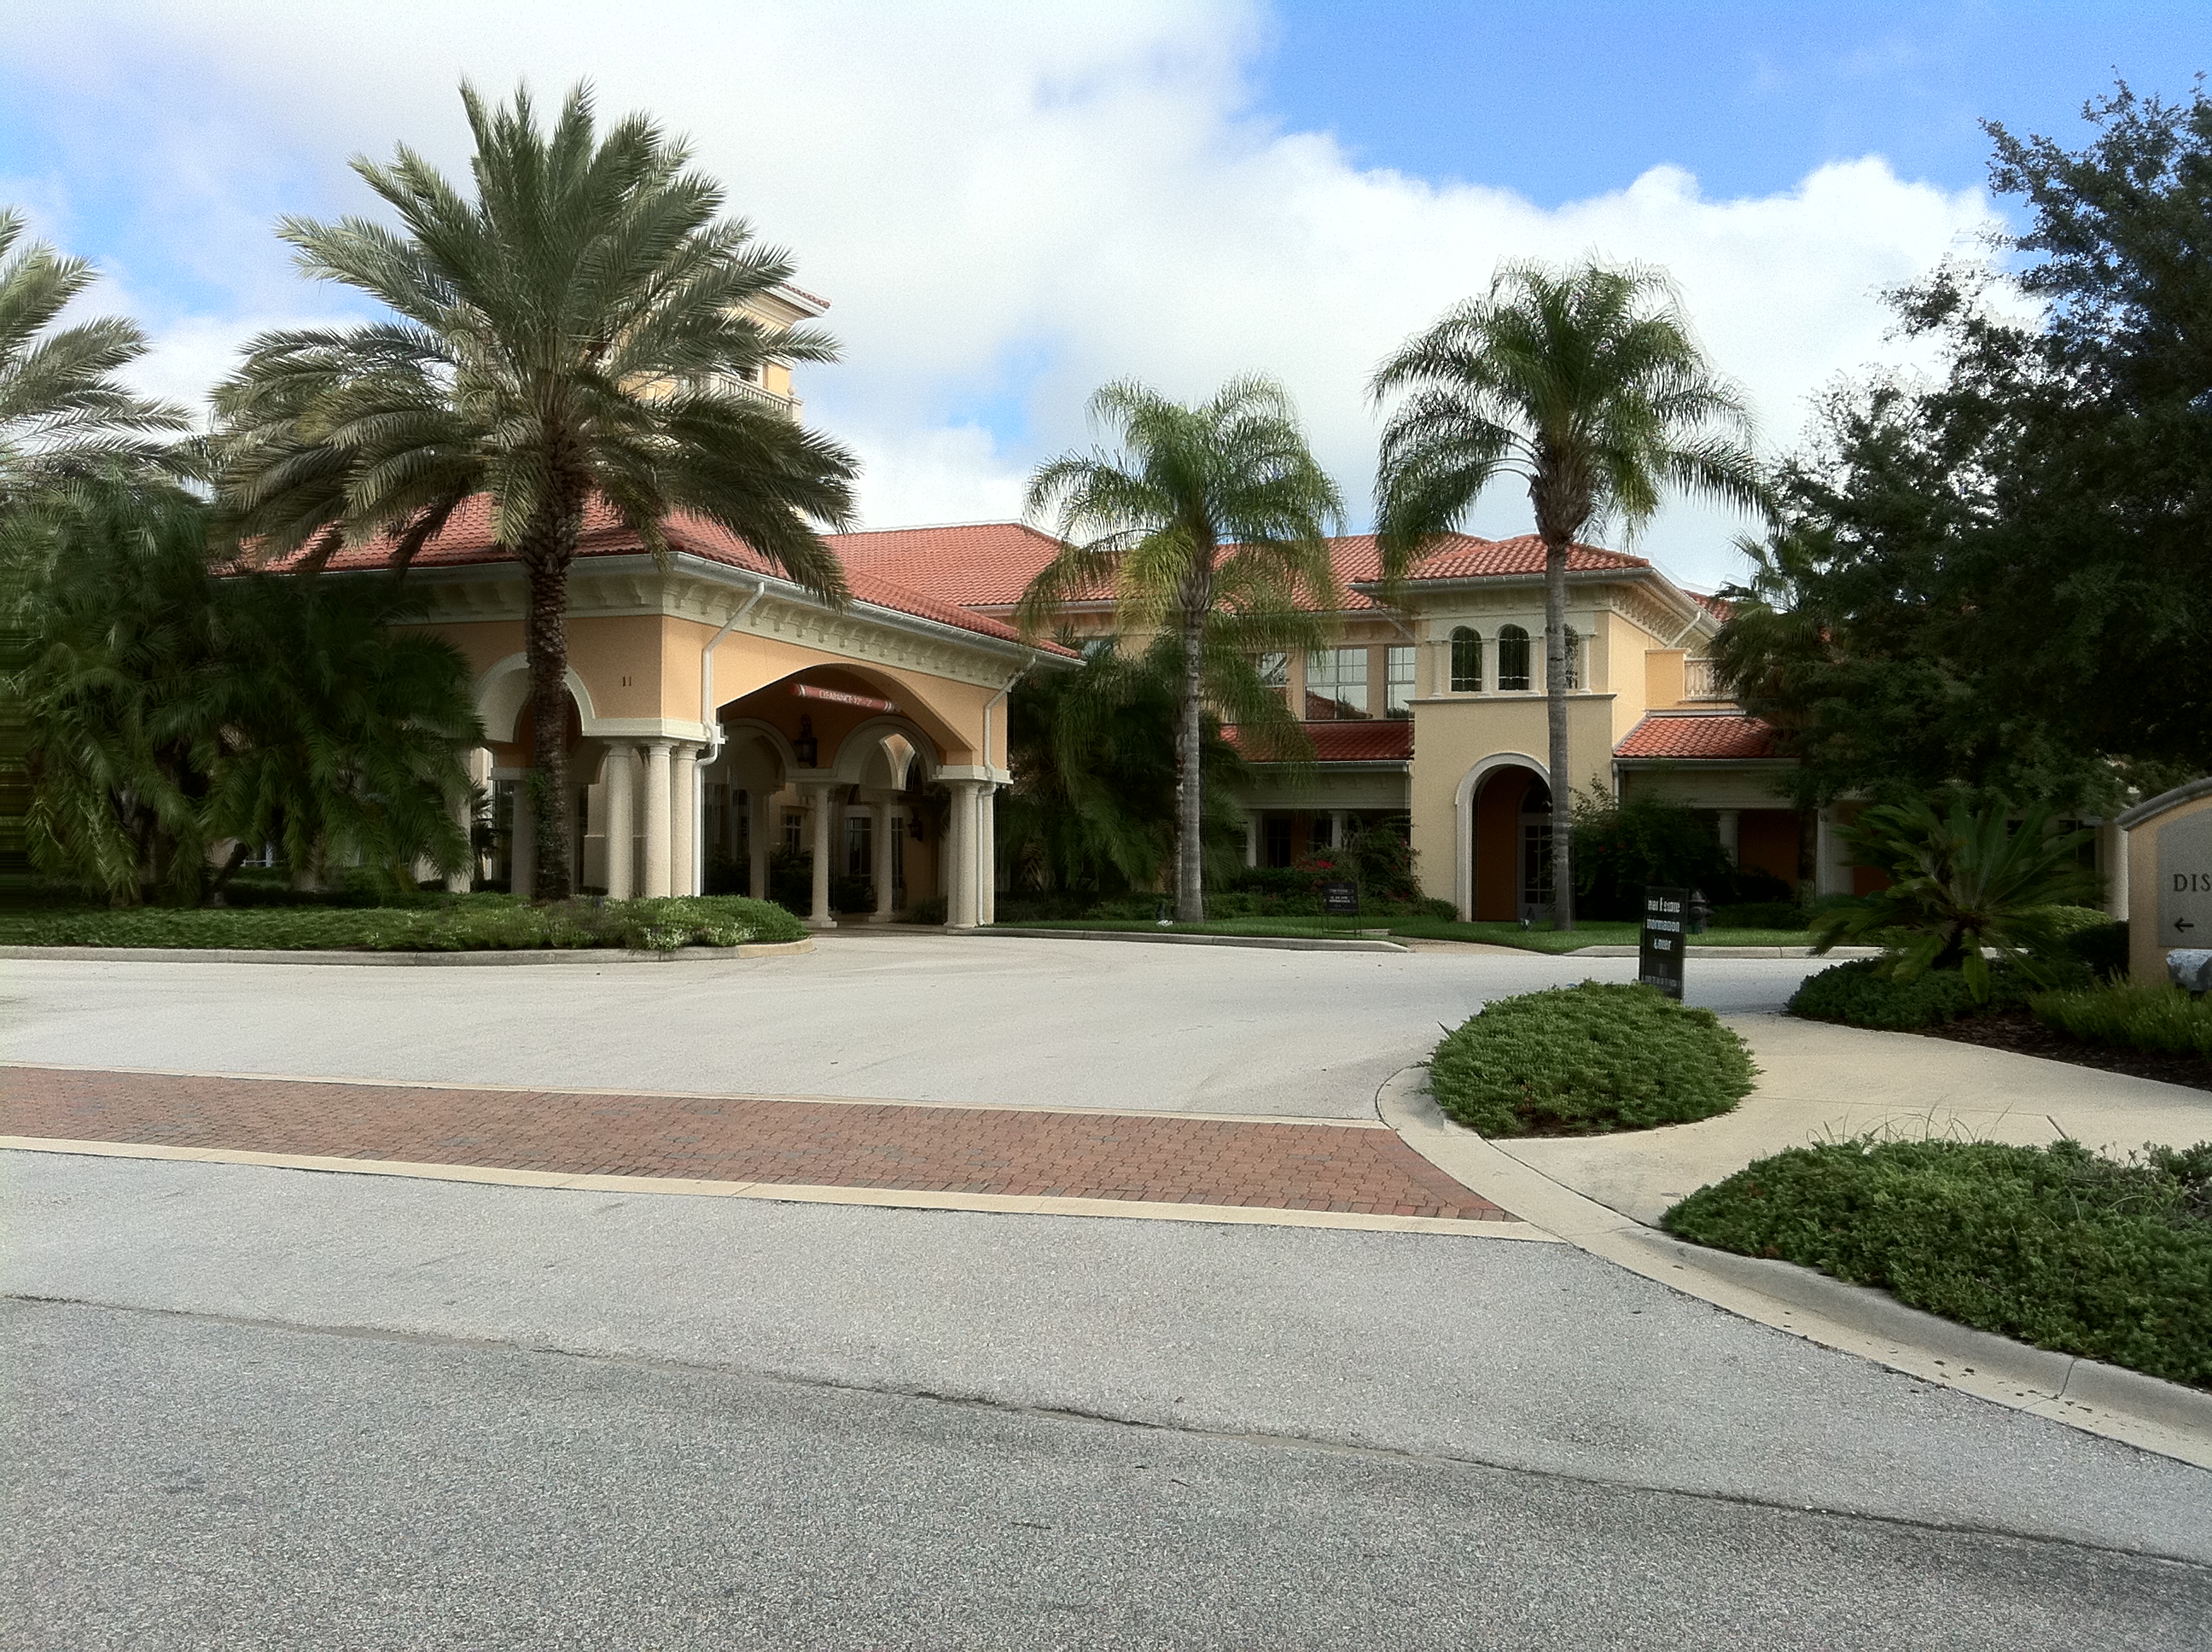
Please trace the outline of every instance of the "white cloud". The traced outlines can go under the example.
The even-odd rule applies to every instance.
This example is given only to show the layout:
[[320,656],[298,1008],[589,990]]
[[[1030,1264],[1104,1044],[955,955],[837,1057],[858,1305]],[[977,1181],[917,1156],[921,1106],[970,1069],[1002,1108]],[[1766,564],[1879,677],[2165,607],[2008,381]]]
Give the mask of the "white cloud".
[[[1091,7],[732,4],[221,4],[148,3],[57,10],[16,41],[16,74],[45,73],[57,120],[82,122],[163,197],[196,276],[218,271],[235,299],[228,314],[157,313],[165,387],[209,377],[228,338],[339,299],[294,287],[261,216],[277,197],[315,213],[363,209],[367,195],[340,170],[351,150],[385,155],[402,137],[453,167],[465,157],[454,83],[464,71],[492,92],[526,75],[545,100],[588,75],[610,112],[644,106],[696,140],[701,162],[727,182],[733,206],[798,257],[801,284],[830,295],[846,362],[805,377],[810,413],[866,457],[866,513],[872,524],[1007,514],[1034,460],[1085,439],[1082,400],[1104,378],[1132,374],[1192,396],[1243,370],[1274,372],[1298,397],[1322,456],[1355,501],[1368,495],[1376,422],[1361,387],[1377,358],[1453,301],[1479,290],[1500,258],[1601,255],[1667,264],[1715,357],[1750,390],[1776,446],[1796,440],[1809,395],[1838,374],[1901,356],[1876,294],[1970,246],[1989,216],[1981,197],[1900,180],[1877,158],[1823,167],[1788,192],[1751,200],[1705,200],[1688,175],[1662,163],[1607,196],[1542,210],[1503,188],[1439,184],[1353,164],[1327,134],[1282,131],[1252,112],[1243,73],[1267,19],[1237,4]],[[1675,507],[1642,547],[1692,580],[1724,578],[1733,521]],[[1525,527],[1525,501],[1501,492],[1478,522],[1491,532]]]

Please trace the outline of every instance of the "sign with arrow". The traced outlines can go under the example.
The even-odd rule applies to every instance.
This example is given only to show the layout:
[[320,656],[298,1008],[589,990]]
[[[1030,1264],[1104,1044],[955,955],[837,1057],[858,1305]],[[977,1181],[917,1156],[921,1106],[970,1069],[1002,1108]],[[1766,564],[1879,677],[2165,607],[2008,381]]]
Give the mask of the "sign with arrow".
[[2166,822],[2158,830],[2158,927],[2160,944],[2166,948],[2212,944],[2212,809],[2200,809],[2194,813]]

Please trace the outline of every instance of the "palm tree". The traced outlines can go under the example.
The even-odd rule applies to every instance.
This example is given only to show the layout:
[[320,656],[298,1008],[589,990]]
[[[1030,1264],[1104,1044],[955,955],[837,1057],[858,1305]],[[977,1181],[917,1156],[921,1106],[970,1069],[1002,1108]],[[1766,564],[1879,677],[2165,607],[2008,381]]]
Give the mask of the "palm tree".
[[810,329],[770,332],[747,311],[792,273],[784,253],[757,246],[744,221],[720,218],[721,189],[687,167],[689,149],[640,114],[598,132],[588,88],[572,90],[549,130],[541,130],[526,90],[497,110],[465,84],[461,94],[476,143],[471,199],[404,145],[388,167],[357,157],[354,168],[400,220],[398,233],[367,220],[282,222],[306,272],[364,291],[395,313],[370,325],[264,334],[216,400],[224,421],[222,489],[235,530],[268,558],[313,573],[340,546],[392,536],[392,565],[401,570],[468,497],[488,493],[496,539],[526,569],[539,898],[566,898],[574,881],[558,802],[566,795],[566,584],[587,502],[603,500],[658,557],[668,555],[660,525],[671,511],[688,512],[732,531],[827,601],[844,600],[843,571],[817,529],[845,525],[852,513],[852,457],[750,393],[746,380],[769,359],[831,361],[835,346]]
[[88,288],[94,277],[88,261],[62,255],[46,243],[31,242],[18,248],[25,225],[16,211],[0,207],[0,507],[107,465],[145,459],[159,450],[149,435],[181,429],[186,422],[179,409],[140,399],[114,376],[146,350],[145,337],[135,325],[118,318],[100,319],[56,330],[52,325],[63,310]]
[[1486,296],[1460,305],[1380,366],[1370,386],[1376,400],[1404,393],[1383,434],[1377,480],[1377,525],[1385,585],[1395,586],[1436,538],[1460,527],[1485,488],[1503,474],[1525,480],[1546,555],[1546,644],[1554,926],[1574,927],[1571,859],[1571,789],[1568,770],[1566,578],[1570,545],[1591,525],[1617,520],[1632,537],[1656,511],[1664,489],[1764,510],[1767,495],[1750,448],[1752,421],[1739,392],[1716,374],[1694,341],[1669,279],[1656,269],[1584,264],[1561,270],[1515,262],[1498,270]]
[[1091,398],[1091,419],[1119,436],[1121,452],[1068,452],[1042,465],[1032,477],[1024,513],[1030,520],[1054,520],[1061,549],[1025,589],[1017,616],[1031,636],[1043,629],[1066,599],[1110,590],[1122,635],[1170,634],[1180,647],[1175,841],[1176,918],[1184,922],[1203,921],[1203,710],[1210,697],[1228,705],[1249,684],[1251,653],[1318,639],[1309,610],[1340,608],[1327,536],[1343,514],[1339,491],[1312,456],[1287,395],[1267,378],[1239,377],[1199,406],[1185,407],[1134,381],[1110,383]]

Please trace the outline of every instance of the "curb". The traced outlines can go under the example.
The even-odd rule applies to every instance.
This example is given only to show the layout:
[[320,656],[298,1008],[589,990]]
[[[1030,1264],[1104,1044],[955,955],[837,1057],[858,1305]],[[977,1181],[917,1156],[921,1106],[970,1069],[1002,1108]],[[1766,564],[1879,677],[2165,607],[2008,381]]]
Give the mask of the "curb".
[[793,942],[744,944],[732,948],[688,946],[669,953],[607,948],[541,949],[445,952],[318,950],[0,945],[0,960],[336,965],[380,967],[452,967],[705,963],[801,954],[816,949],[813,937]]
[[755,1201],[1024,1215],[1130,1219],[1209,1224],[1437,1235],[1541,1244],[1559,1242],[1555,1236],[1518,1219],[1467,1219],[1251,1206],[1229,1206],[1062,1196],[996,1194],[853,1186],[534,1171],[482,1167],[30,1137],[0,1136],[0,1151],[31,1151],[70,1156],[208,1163],[567,1191],[732,1199]]
[[1369,938],[1364,939],[1198,934],[1135,931],[1103,931],[993,926],[951,932],[980,936],[1244,947],[1275,950],[1407,953],[1413,950],[1396,942]]
[[1797,1266],[1695,1246],[1648,1227],[1561,1184],[1443,1117],[1426,1092],[1425,1068],[1412,1066],[1392,1077],[1377,1094],[1377,1113],[1418,1152],[1479,1194],[1596,1257],[1750,1320],[1930,1382],[2201,1467],[2212,1469],[2212,1395],[2092,1360],[2037,1348],[1911,1308],[1884,1291],[1853,1285]]

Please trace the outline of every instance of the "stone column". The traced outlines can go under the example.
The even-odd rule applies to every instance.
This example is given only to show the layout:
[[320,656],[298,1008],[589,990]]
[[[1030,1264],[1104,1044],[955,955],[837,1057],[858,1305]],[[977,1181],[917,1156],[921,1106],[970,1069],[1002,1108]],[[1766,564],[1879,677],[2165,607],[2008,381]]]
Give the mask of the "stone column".
[[606,881],[609,899],[623,900],[633,898],[636,889],[635,804],[635,749],[627,744],[618,743],[610,745],[605,765]]
[[1346,827],[1346,811],[1330,811],[1331,848],[1340,852],[1346,847],[1347,836]]
[[835,928],[836,920],[830,908],[830,890],[833,835],[832,828],[833,797],[837,788],[829,784],[816,783],[807,787],[813,811],[811,909],[807,922],[810,927],[819,929]]
[[1248,811],[1245,825],[1244,865],[1248,867],[1257,867],[1258,860],[1261,829],[1260,817],[1256,812]]
[[949,826],[943,853],[946,869],[945,878],[947,907],[946,925],[952,929],[972,929],[975,924],[975,852],[976,839],[976,795],[978,782],[955,779],[947,783],[951,796]]
[[514,794],[514,805],[510,845],[510,884],[513,894],[526,899],[535,898],[536,812],[531,803],[531,774],[526,770],[518,780]]
[[644,742],[645,773],[643,819],[643,896],[649,898],[665,897],[672,893],[672,846],[671,817],[672,787],[671,740],[653,739]]
[[1740,865],[1740,829],[1741,811],[1724,808],[1717,812],[1717,826],[1720,844],[1731,865]]
[[977,923],[987,927],[995,922],[996,861],[995,857],[995,798],[1000,787],[995,784],[986,783],[981,787],[978,799],[976,872],[977,885]]
[[771,791],[756,786],[748,793],[748,893],[752,899],[768,899],[769,880],[769,859],[771,849]]
[[895,856],[899,847],[891,804],[885,800],[872,805],[872,843],[875,921],[889,922],[894,912],[895,886]]
[[692,896],[699,892],[696,864],[699,807],[698,746],[684,742],[674,749],[671,775],[671,894]]

